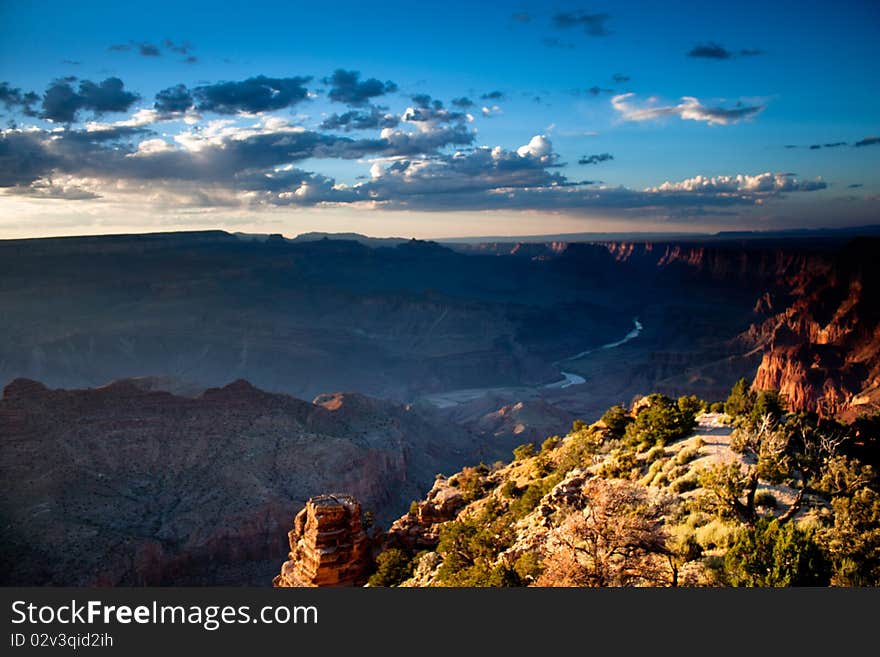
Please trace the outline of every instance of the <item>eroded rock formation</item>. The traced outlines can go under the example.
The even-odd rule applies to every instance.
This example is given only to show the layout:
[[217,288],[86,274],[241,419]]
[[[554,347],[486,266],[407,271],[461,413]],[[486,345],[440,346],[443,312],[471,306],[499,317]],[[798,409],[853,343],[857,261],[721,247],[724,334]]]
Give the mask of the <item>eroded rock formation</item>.
[[293,528],[288,535],[290,547],[289,560],[282,565],[281,573],[272,580],[275,587],[353,586],[365,583],[365,575],[370,563],[369,550],[369,541],[361,520],[361,505],[353,496],[340,494],[328,494],[310,498],[303,509],[296,515]]
[[863,239],[855,241],[839,253],[832,267],[803,281],[793,291],[793,302],[750,332],[763,347],[763,356],[754,381],[755,388],[780,390],[793,410],[817,412],[821,415],[854,419],[858,414],[877,412],[880,408],[880,270],[876,258],[880,244],[880,240]]

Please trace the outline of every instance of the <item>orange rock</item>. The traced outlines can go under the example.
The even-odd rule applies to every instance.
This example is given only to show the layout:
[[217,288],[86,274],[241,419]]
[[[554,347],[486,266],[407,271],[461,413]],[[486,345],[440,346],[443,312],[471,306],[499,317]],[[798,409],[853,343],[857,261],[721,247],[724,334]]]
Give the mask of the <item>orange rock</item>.
[[288,534],[290,547],[289,560],[282,565],[281,572],[272,582],[275,587],[353,586],[364,583],[369,562],[369,542],[361,521],[361,506],[355,498],[349,495],[335,494],[312,497],[308,500],[305,507],[295,516],[294,527]]

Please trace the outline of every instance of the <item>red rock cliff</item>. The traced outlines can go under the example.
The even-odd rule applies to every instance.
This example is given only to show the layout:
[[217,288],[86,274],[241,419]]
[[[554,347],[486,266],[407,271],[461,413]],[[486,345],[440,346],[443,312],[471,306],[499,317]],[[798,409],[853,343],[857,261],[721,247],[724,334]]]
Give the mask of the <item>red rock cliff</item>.
[[849,420],[862,413],[873,413],[880,410],[880,279],[876,257],[880,250],[880,239],[862,239],[854,242],[841,251],[831,266],[825,271],[803,280],[793,289],[794,299],[786,308],[751,330],[751,335],[763,349],[763,357],[754,381],[755,389],[778,389],[786,396],[792,410],[814,411],[824,416],[837,416]]

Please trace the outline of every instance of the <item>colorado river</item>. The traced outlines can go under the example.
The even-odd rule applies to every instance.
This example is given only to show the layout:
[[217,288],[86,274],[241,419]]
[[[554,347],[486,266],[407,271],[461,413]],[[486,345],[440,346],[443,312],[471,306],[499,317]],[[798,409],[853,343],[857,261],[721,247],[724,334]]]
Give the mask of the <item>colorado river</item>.
[[[577,374],[560,370],[563,379],[534,388],[512,387],[485,388],[456,390],[428,395],[422,398],[435,406],[442,408],[453,406],[468,402],[490,393],[510,392],[514,390],[527,391],[527,390],[536,391],[542,389],[562,389],[585,383],[585,379]],[[634,318],[633,327],[622,339],[580,352],[572,356],[564,358],[553,363],[557,366],[568,361],[572,361],[593,353],[618,347],[638,337],[643,329],[643,325],[638,318]]]
[[[553,363],[554,365],[558,365],[567,361],[572,361],[593,353],[603,350],[611,349],[622,345],[638,337],[643,329],[643,325],[636,316],[633,321],[635,326],[621,339],[601,346],[596,348],[583,351],[569,357],[560,360]],[[559,370],[564,379],[544,385],[543,388],[554,389],[562,389],[570,386],[583,384],[586,380],[582,377],[576,374]]]

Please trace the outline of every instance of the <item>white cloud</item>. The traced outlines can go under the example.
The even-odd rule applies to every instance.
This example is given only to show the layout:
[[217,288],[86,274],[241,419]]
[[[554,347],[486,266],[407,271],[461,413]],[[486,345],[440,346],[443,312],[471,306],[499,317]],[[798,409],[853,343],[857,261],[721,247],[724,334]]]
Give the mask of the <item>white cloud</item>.
[[814,180],[799,180],[791,174],[765,172],[753,175],[743,174],[707,177],[700,175],[677,182],[665,182],[658,186],[646,189],[649,192],[681,192],[723,194],[749,193],[754,194],[802,191],[813,191],[827,187],[825,182],[820,179]]
[[139,142],[137,151],[130,156],[149,155],[172,150],[173,148],[169,143],[162,139],[147,139]]
[[700,121],[718,125],[727,125],[740,122],[757,114],[764,109],[764,105],[746,105],[741,102],[732,108],[726,108],[718,106],[712,107],[704,105],[695,97],[686,96],[681,98],[681,102],[676,105],[659,105],[660,100],[655,97],[648,98],[646,103],[640,106],[632,102],[635,97],[635,93],[626,93],[613,96],[610,101],[614,109],[621,114],[621,120],[637,122],[655,120],[669,116],[677,116],[683,120],[689,120]]
[[521,157],[530,157],[535,158],[543,162],[546,160],[548,161],[554,158],[553,150],[551,141],[545,135],[537,135],[532,137],[528,144],[519,147],[516,152]]

